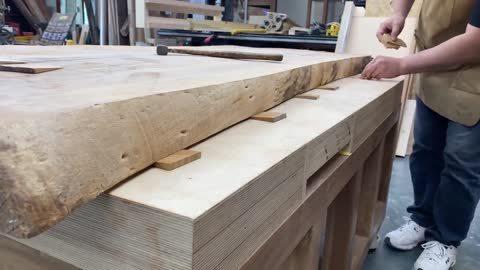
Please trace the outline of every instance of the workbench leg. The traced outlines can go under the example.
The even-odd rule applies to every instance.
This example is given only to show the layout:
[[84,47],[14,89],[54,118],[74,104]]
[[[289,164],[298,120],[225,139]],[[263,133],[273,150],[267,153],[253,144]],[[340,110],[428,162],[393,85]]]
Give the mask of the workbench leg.
[[397,124],[390,130],[386,137],[385,151],[382,168],[383,169],[382,176],[382,181],[380,184],[379,196],[378,197],[379,201],[386,203],[388,199],[389,189],[394,159],[395,159],[395,152],[397,144],[398,138],[398,129],[399,125]]
[[321,251],[322,235],[324,231],[325,223],[323,222],[319,222],[312,227],[298,245],[292,253],[281,266],[278,270],[318,270],[320,261]]
[[358,209],[363,172],[359,170],[329,207],[328,210],[325,246],[325,250],[322,265],[322,270],[350,270],[351,266],[352,253],[354,248],[355,235]]
[[371,239],[374,233],[376,235],[377,216],[378,196],[379,192],[383,169],[382,169],[385,145],[386,140],[384,138],[365,162],[363,175],[361,192],[359,206],[357,226],[357,235]]

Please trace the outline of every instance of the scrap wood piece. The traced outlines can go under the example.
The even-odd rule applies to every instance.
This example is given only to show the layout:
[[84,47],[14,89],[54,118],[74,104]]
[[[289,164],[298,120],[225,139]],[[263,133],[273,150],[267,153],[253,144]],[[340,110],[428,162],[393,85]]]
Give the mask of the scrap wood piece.
[[155,163],[155,167],[166,170],[170,171],[190,163],[201,158],[201,152],[192,150],[181,150],[167,157],[160,160]]
[[296,98],[312,100],[318,100],[320,96],[321,95],[316,94],[306,93],[304,94],[303,94],[296,96]]
[[401,39],[399,38],[395,39],[389,34],[385,33],[380,39],[379,41],[385,46],[385,48],[389,49],[389,48],[398,50],[401,46],[402,47],[406,48],[407,46],[405,42]]
[[317,89],[321,90],[325,90],[334,91],[339,89],[339,87],[337,86],[321,86],[317,88]]
[[276,112],[270,111],[268,112],[263,112],[258,114],[251,117],[251,119],[256,120],[274,123],[284,119],[287,117],[286,113]]
[[0,65],[0,71],[13,72],[32,74],[37,74],[51,71],[61,69],[61,67],[56,66],[52,66],[37,64],[4,64]]
[[26,62],[19,60],[4,59],[0,59],[0,64],[4,65],[11,64],[25,64]]

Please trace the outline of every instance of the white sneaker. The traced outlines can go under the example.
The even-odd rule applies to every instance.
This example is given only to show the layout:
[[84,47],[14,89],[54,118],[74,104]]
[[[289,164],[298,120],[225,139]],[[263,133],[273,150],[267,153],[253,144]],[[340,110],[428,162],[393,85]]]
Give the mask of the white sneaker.
[[447,246],[440,243],[436,241],[431,241],[421,246],[425,249],[416,262],[413,269],[416,270],[448,270],[454,266],[456,262],[457,249],[452,246]]
[[411,250],[418,246],[420,244],[425,242],[425,233],[426,229],[416,223],[409,218],[404,217],[406,224],[394,231],[387,234],[385,238],[386,244],[396,249],[404,251]]

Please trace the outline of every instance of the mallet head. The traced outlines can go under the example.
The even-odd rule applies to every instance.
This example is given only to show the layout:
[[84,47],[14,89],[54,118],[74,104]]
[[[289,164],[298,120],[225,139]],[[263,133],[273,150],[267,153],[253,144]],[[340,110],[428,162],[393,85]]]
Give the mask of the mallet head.
[[162,56],[168,55],[169,50],[167,46],[162,45],[158,45],[157,48],[157,55],[164,55]]

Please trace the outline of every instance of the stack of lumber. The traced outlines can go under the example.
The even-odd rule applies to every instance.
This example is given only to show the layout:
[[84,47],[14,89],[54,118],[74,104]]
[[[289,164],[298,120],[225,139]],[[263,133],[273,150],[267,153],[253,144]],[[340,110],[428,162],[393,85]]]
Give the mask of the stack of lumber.
[[12,1],[33,29],[38,29],[38,24],[42,23],[47,24],[52,14],[48,10],[45,1],[27,0],[12,0]]
[[[243,61],[178,55],[158,57],[151,48],[75,48],[75,52],[54,48],[38,48],[34,53],[28,48],[8,47],[9,55],[19,60],[59,64],[63,69],[19,81],[23,74],[0,73],[0,78],[9,85],[15,82],[17,86],[0,103],[0,109],[12,117],[1,120],[0,138],[4,151],[0,156],[0,163],[8,185],[0,189],[5,206],[0,213],[0,230],[12,236],[32,236],[46,229],[51,229],[30,240],[18,240],[23,244],[82,269],[239,269],[307,198],[307,179],[343,149],[353,152],[397,109],[401,83],[393,81],[375,82],[348,77],[361,71],[368,58],[316,52],[273,49],[264,51],[284,53],[284,63]],[[153,168],[144,169],[160,158],[199,142],[190,149],[202,152],[202,159],[172,171]],[[288,118],[274,124],[255,120],[238,122],[275,106],[274,111],[286,113]],[[332,84],[339,90],[315,90],[310,93],[317,96],[318,100],[288,99],[343,77]],[[126,178],[124,182],[81,207],[62,222],[50,228],[78,205]],[[26,210],[17,201],[29,202]],[[229,47],[221,49],[249,50]]]

